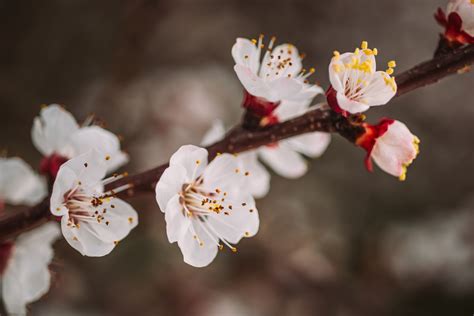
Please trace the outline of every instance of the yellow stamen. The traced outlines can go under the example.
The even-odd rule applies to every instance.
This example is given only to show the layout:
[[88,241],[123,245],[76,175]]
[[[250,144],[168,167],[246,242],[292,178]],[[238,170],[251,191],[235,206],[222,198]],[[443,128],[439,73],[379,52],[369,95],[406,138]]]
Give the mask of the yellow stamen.
[[368,48],[368,42],[366,41],[362,41],[361,45],[361,49],[365,50],[366,49]]

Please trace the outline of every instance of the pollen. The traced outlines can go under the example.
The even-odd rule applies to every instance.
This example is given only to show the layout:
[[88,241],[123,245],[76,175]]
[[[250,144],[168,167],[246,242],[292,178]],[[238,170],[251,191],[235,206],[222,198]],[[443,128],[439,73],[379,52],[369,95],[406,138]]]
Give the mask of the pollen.
[[196,163],[198,166],[200,164],[200,160],[196,160],[195,164]]
[[246,237],[250,236],[250,233],[246,231],[244,234]]
[[110,160],[110,158],[111,158],[108,154],[105,158],[106,161]]
[[130,217],[129,216],[128,221],[131,225],[133,223],[133,219],[134,218]]
[[395,68],[396,66],[396,62],[393,60],[392,60],[388,62],[388,67],[391,68]]
[[248,171],[244,173],[245,176],[249,176],[250,174]]
[[224,247],[222,244],[219,244],[218,247],[220,251],[222,251]]

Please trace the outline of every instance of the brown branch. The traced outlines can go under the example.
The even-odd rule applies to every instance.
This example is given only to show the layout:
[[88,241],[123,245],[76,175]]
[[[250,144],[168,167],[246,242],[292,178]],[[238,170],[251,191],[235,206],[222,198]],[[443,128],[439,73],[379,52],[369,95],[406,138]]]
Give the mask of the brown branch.
[[[210,159],[214,158],[217,153],[223,152],[237,153],[252,149],[290,137],[314,131],[337,133],[352,142],[362,133],[363,129],[350,118],[345,118],[330,110],[312,110],[294,119],[256,130],[248,131],[240,125],[235,127],[220,141],[208,147]],[[418,65],[402,73],[396,77],[398,88],[397,96],[436,82],[443,78],[453,74],[466,71],[470,65],[474,63],[474,45],[470,45],[439,56]],[[0,242],[31,228],[41,223],[49,218],[49,203],[47,199],[40,204],[23,212],[19,212],[0,221]],[[156,182],[168,165],[164,164],[153,169],[128,177],[120,179],[108,185],[107,189],[112,189],[128,183],[133,184],[133,191],[152,191]]]

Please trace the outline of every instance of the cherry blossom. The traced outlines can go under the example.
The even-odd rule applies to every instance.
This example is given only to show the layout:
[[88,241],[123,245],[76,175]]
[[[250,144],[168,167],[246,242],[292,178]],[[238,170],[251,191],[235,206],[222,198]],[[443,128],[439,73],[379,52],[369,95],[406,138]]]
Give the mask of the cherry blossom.
[[129,233],[138,223],[138,216],[133,207],[124,201],[113,195],[130,188],[129,184],[111,191],[104,192],[104,185],[116,179],[121,176],[113,176],[103,180],[107,170],[107,156],[93,149],[68,161],[61,166],[53,186],[50,205],[51,213],[56,216],[60,216],[62,233],[69,244],[83,255],[88,256],[104,256],[111,252],[119,241],[126,237]]
[[372,171],[372,158],[381,169],[390,174],[397,177],[402,181],[406,179],[407,168],[413,161],[419,153],[419,145],[420,141],[417,136],[413,135],[409,130],[406,125],[398,121],[390,119],[383,119],[376,125],[364,124],[365,129],[365,133],[357,139],[356,143],[367,151],[366,164],[367,169]]
[[463,44],[474,44],[474,0],[450,0],[446,9],[446,14],[440,7],[435,15],[436,20],[445,28],[445,37],[448,41]]
[[253,197],[244,185],[244,178],[249,175],[246,170],[241,170],[239,162],[233,155],[227,154],[218,155],[213,161],[208,164],[208,153],[206,149],[191,145],[184,145],[170,159],[169,166],[162,175],[156,186],[156,197],[159,207],[165,215],[167,235],[170,243],[177,242],[181,250],[185,262],[196,267],[203,267],[209,265],[215,258],[219,249],[223,249],[225,245],[235,252],[238,250],[232,245],[239,242],[241,238],[254,236],[257,232],[259,227],[259,220],[258,213]]
[[341,54],[336,50],[329,66],[329,74],[331,85],[326,94],[329,105],[337,112],[345,115],[363,112],[374,106],[384,105],[395,96],[397,89],[395,78],[391,76],[396,65],[395,61],[388,62],[388,67],[386,71],[376,71],[376,62],[375,57],[378,53],[377,48],[369,49],[366,41],[363,41],[360,49],[358,48],[353,52]]
[[52,104],[42,109],[39,116],[35,118],[31,133],[33,142],[36,148],[43,154],[44,158],[41,164],[42,171],[49,174],[54,178],[62,164],[69,159],[86,152],[93,148],[110,158],[107,161],[107,171],[111,172],[128,162],[128,155],[121,151],[119,138],[112,133],[98,126],[79,126],[72,114],[67,111],[62,107],[56,104]]
[[[273,47],[275,42],[275,37],[272,37],[266,50],[263,43],[263,35],[260,35],[258,41],[255,39],[250,40],[243,38],[237,38],[236,42],[232,48],[232,53],[235,63],[234,69],[239,79],[247,92],[244,101],[244,107],[249,108],[263,115],[271,113],[278,105],[281,100],[304,100],[313,97],[323,91],[318,85],[311,85],[307,79],[315,70],[311,67],[308,72],[302,68],[302,57],[299,53],[296,47],[291,44],[284,44]],[[261,59],[262,50],[266,51]]]

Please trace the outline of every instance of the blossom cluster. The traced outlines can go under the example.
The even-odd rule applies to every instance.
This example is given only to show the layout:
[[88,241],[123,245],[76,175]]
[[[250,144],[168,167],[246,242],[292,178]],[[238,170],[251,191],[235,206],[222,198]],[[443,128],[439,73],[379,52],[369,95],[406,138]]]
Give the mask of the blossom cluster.
[[[43,156],[40,166],[41,176],[19,158],[0,158],[0,208],[5,204],[34,206],[48,196],[48,179],[50,184],[49,204],[52,221],[9,241],[0,244],[0,270],[3,298],[9,314],[26,314],[26,305],[38,299],[47,292],[50,284],[49,265],[53,257],[52,243],[62,235],[69,245],[84,256],[98,257],[108,255],[138,224],[138,212],[119,195],[133,187],[130,183],[110,190],[109,184],[128,175],[112,173],[129,161],[128,155],[122,151],[119,137],[90,121],[80,125],[62,106],[54,104],[43,108],[34,122],[31,134],[33,143]],[[222,121],[215,121],[202,140],[201,146],[184,145],[174,153],[155,187],[156,201],[164,216],[169,243],[177,243],[185,262],[198,268],[210,265],[220,250],[228,249],[237,253],[237,245],[242,238],[255,236],[259,229],[259,214],[255,199],[264,197],[269,191],[271,174],[266,166],[281,176],[292,179],[303,176],[308,170],[308,158],[316,158],[324,153],[330,142],[330,133],[315,131],[278,141],[239,154],[219,153],[212,158],[204,147],[223,139],[226,131]],[[379,124],[373,125],[365,122],[365,116],[361,114],[372,107],[387,104],[397,93],[397,85],[393,74],[396,61],[388,61],[386,70],[376,70],[377,49],[370,49],[365,41],[354,52],[340,53],[335,51],[329,65],[330,86],[325,92],[318,84],[310,83],[309,79],[315,72],[315,68],[303,69],[303,56],[292,43],[275,46],[276,38],[271,38],[266,48],[263,34],[257,39],[238,38],[231,51],[235,62],[234,69],[244,88],[244,108],[258,123],[252,127],[262,129],[289,120],[313,110],[330,111],[338,113],[363,130],[354,143],[367,151],[366,166],[372,171],[372,159],[382,170],[405,181],[407,168],[417,156],[419,141],[402,122],[383,118]],[[318,95],[325,95],[327,103],[312,103]]]

